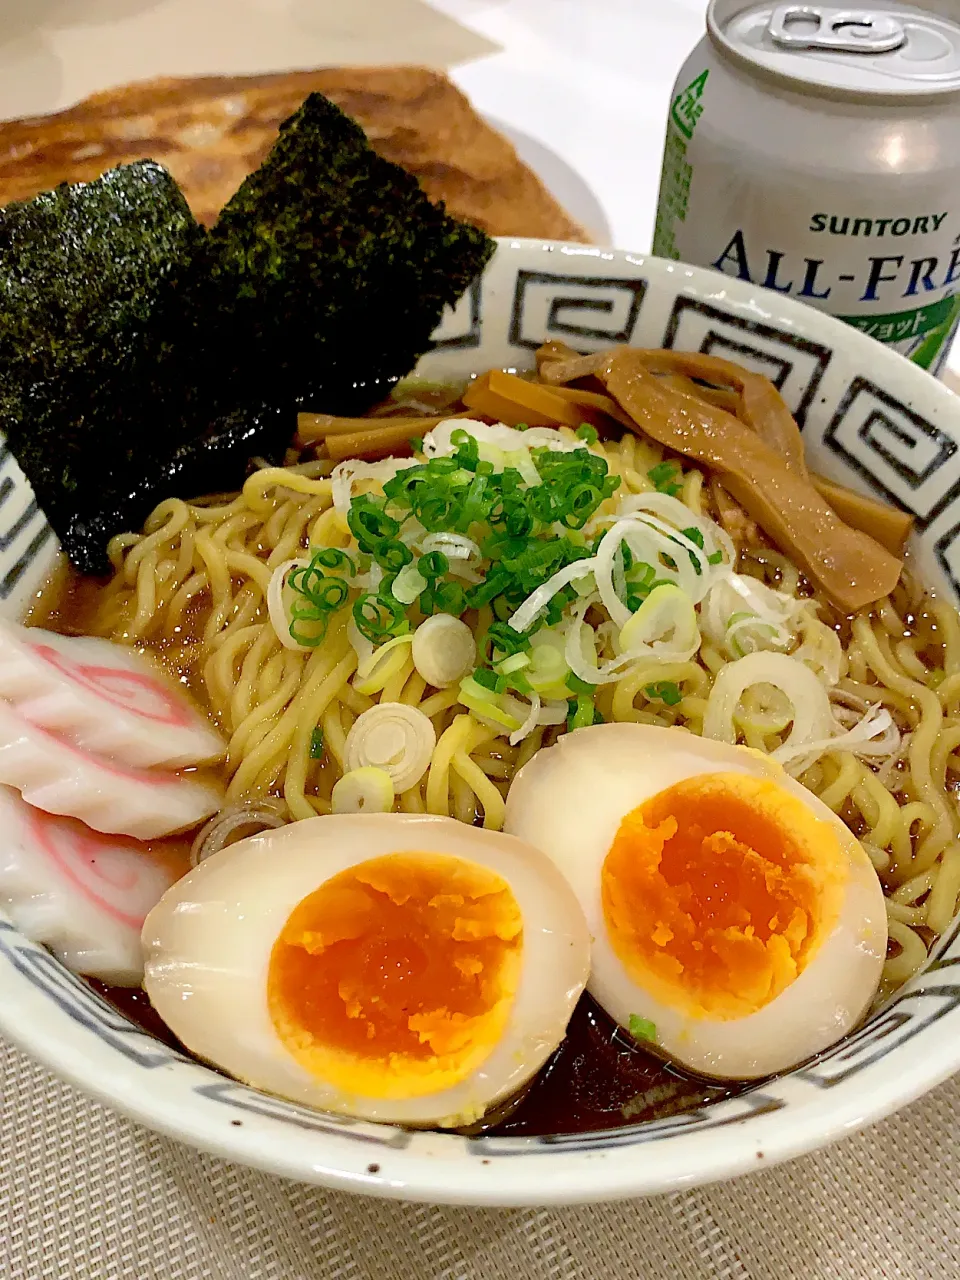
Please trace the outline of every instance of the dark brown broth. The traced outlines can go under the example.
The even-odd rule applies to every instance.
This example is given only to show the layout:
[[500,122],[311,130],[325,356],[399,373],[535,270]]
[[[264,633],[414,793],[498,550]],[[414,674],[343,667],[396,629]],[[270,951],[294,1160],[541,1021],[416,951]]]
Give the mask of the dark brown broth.
[[90,634],[103,588],[109,580],[79,573],[63,558],[50,579],[35,597],[23,620],[25,625],[40,627],[67,636]]
[[[632,1041],[586,993],[574,1011],[563,1042],[529,1087],[520,1103],[490,1125],[479,1124],[470,1132],[483,1132],[485,1136],[523,1136],[574,1134],[604,1130],[683,1112],[745,1091],[747,1084],[716,1085],[697,1080],[667,1065]],[[90,979],[90,985],[123,1015],[172,1048],[188,1052],[162,1021],[143,990],[111,987]]]
[[94,978],[86,978],[89,985],[125,1017],[157,1039],[174,1049],[185,1054],[190,1053],[175,1036],[153,1007],[145,991],[139,988],[130,988],[109,986]]
[[484,1131],[493,1136],[551,1135],[593,1132],[637,1123],[693,1109],[745,1091],[747,1084],[713,1085],[694,1078],[668,1065],[640,1046],[612,1021],[589,995],[583,995],[574,1013],[564,1041],[539,1074],[518,1107],[505,1119]]

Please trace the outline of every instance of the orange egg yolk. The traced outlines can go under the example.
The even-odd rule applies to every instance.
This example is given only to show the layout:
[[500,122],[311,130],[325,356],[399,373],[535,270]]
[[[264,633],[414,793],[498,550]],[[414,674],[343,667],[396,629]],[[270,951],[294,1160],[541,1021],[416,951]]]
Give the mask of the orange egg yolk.
[[773,781],[734,773],[693,776],[661,792],[623,818],[602,868],[602,903],[610,944],[633,980],[662,1003],[691,1015],[722,1020],[742,1017],[761,1009],[795,980],[838,918],[846,872],[845,855],[835,830],[797,796]]
[[331,878],[297,905],[273,947],[266,986],[272,1023],[289,1051],[308,1071],[350,1094],[396,1099],[417,1097],[457,1085],[485,1060],[504,1034],[519,980],[522,951],[522,912],[505,880],[483,866],[449,855],[412,852],[385,856],[360,863]]

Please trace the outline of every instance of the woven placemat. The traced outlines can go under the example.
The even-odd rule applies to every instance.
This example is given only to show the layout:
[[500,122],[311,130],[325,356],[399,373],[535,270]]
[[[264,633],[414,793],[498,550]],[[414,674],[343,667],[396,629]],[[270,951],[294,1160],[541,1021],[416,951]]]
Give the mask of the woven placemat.
[[0,1274],[4,1280],[512,1280],[877,1280],[949,1280],[960,1272],[960,1078],[881,1124],[813,1156],[730,1183],[651,1199],[564,1209],[480,1210],[410,1205],[327,1192],[237,1167],[153,1134],[85,1098],[13,1049],[0,1046]]

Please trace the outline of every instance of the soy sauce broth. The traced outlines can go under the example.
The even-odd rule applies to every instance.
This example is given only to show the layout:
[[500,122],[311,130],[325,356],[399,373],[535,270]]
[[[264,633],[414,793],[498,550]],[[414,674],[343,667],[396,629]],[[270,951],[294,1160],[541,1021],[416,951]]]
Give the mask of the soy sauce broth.
[[[748,1084],[717,1085],[697,1080],[664,1063],[637,1044],[609,1018],[589,995],[584,994],[576,1007],[563,1042],[535,1078],[516,1107],[495,1112],[490,1122],[481,1121],[469,1131],[493,1137],[567,1135],[601,1131],[688,1111],[744,1092]],[[113,988],[91,979],[89,984],[123,1015],[172,1048],[190,1054],[164,1024],[141,989]]]

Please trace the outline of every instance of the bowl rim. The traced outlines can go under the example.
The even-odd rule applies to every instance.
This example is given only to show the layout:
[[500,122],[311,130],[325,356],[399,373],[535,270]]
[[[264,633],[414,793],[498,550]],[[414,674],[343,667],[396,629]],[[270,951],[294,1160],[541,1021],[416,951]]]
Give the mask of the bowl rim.
[[[51,1019],[31,1021],[37,992],[14,989],[6,976],[0,978],[0,1026],[9,1041],[97,1102],[158,1133],[209,1154],[277,1176],[330,1189],[429,1204],[500,1208],[535,1207],[602,1202],[681,1191],[768,1168],[830,1145],[882,1119],[944,1082],[960,1065],[960,1047],[916,1060],[910,1076],[874,1072],[853,1091],[846,1089],[833,1096],[807,1089],[789,1101],[789,1109],[767,1109],[763,1083],[732,1101],[751,1100],[750,1110],[711,1129],[672,1133],[651,1162],[638,1159],[646,1145],[638,1128],[610,1131],[623,1137],[605,1150],[573,1151],[508,1139],[487,1140],[480,1159],[444,1158],[466,1142],[460,1136],[428,1131],[413,1134],[412,1146],[391,1150],[383,1144],[365,1150],[336,1137],[289,1142],[289,1133],[247,1125],[207,1108],[184,1112],[185,1089],[168,1075],[149,1088],[150,1078],[143,1068],[129,1063],[95,1036],[82,1033],[69,1043],[70,1056],[65,1058],[62,1028]],[[225,1080],[225,1076],[195,1061],[181,1058],[178,1066]],[[519,1158],[497,1159],[495,1146],[520,1143]],[[792,1083],[790,1073],[774,1081],[779,1093]]]
[[[651,1124],[614,1130],[609,1145],[575,1151],[575,1143],[548,1145],[533,1139],[474,1139],[480,1159],[466,1155],[463,1137],[429,1131],[407,1134],[401,1147],[380,1138],[370,1147],[328,1131],[323,1139],[292,1134],[290,1124],[259,1115],[241,1123],[229,1111],[190,1106],[180,1078],[186,1071],[225,1082],[229,1078],[175,1054],[151,1075],[65,1013],[50,1017],[50,1000],[14,963],[0,965],[0,1031],[22,1050],[95,1099],[158,1132],[218,1156],[278,1175],[335,1189],[428,1203],[507,1207],[584,1203],[675,1191],[757,1170],[823,1147],[886,1116],[935,1087],[960,1068],[960,1038],[930,1040],[923,1055],[898,1042],[884,1060],[890,1069],[910,1051],[909,1072],[866,1066],[855,1087],[821,1090],[787,1072],[775,1085],[789,1105],[765,1108],[763,1083],[730,1101],[740,1104],[714,1126],[683,1132],[681,1116],[660,1142],[641,1137]],[[546,253],[645,270],[649,282],[674,276],[676,294],[715,301],[802,333],[815,332],[867,369],[881,364],[904,381],[908,398],[960,415],[956,395],[905,358],[836,319],[789,298],[709,270],[630,251],[543,240],[503,237],[491,266],[514,254],[542,262]],[[0,915],[0,950],[5,937],[21,938]],[[637,1159],[646,1145],[656,1146],[656,1160]],[[706,1111],[730,1105],[715,1102]]]

